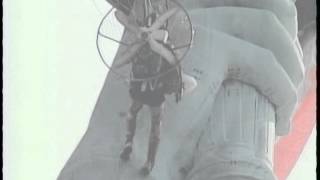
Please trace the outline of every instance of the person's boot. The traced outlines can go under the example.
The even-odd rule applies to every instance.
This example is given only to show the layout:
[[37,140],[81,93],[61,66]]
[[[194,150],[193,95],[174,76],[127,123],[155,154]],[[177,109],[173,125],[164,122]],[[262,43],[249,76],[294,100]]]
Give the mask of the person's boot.
[[136,125],[136,115],[132,116],[133,115],[129,115],[127,121],[127,130],[126,141],[120,155],[120,158],[125,161],[129,160],[130,159],[130,155],[132,151],[133,142],[133,138],[135,133]]
[[144,175],[149,175],[152,170],[154,166],[156,156],[159,142],[159,137],[153,137],[149,142],[149,146],[148,151],[147,160],[143,166],[141,170],[141,173]]
[[120,155],[120,158],[125,161],[128,161],[130,159],[130,155],[132,151],[132,143],[133,145],[132,141],[127,141],[125,144],[123,149]]
[[141,174],[144,176],[145,176],[149,175],[153,168],[154,164],[151,162],[147,161],[143,166],[141,170]]

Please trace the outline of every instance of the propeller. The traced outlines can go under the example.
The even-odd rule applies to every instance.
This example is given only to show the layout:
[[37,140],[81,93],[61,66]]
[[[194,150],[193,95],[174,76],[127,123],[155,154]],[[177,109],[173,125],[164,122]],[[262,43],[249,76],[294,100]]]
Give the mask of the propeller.
[[139,36],[142,32],[142,31],[137,24],[134,19],[133,19],[129,16],[126,15],[123,11],[119,10],[115,11],[115,16],[120,23],[128,30],[134,34]]
[[166,22],[169,18],[173,16],[178,10],[177,8],[173,8],[160,15],[150,27],[141,27],[135,22],[136,21],[122,12],[123,11],[117,10],[115,13],[115,15],[118,20],[127,30],[131,32],[135,35],[137,39],[135,43],[122,55],[118,61],[119,63],[114,65],[117,69],[129,63],[134,55],[136,54],[145,43],[148,43],[152,51],[158,54],[164,58],[171,64],[176,64],[176,58],[174,53],[164,46],[161,42],[166,42],[168,38],[168,31],[160,29]]

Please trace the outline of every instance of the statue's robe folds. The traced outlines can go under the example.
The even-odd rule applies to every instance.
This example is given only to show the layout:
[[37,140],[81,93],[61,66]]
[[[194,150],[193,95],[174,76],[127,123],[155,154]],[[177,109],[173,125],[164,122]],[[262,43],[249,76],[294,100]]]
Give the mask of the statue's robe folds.
[[[193,45],[182,63],[183,70],[197,79],[199,85],[190,95],[183,97],[182,101],[177,104],[172,96],[167,98],[162,125],[160,144],[155,166],[149,177],[141,177],[138,172],[146,159],[150,126],[150,115],[146,107],[138,114],[137,128],[131,160],[125,163],[120,161],[119,155],[125,139],[126,128],[125,119],[121,114],[129,109],[130,101],[127,85],[119,80],[115,74],[109,73],[94,110],[86,133],[59,176],[58,180],[119,180],[150,179],[165,180],[202,179],[196,175],[190,178],[191,173],[206,165],[207,162],[201,160],[200,165],[194,167],[199,158],[210,158],[205,156],[199,157],[199,148],[203,141],[203,137],[214,136],[220,143],[219,124],[219,112],[228,112],[225,110],[219,109],[219,101],[228,102],[220,98],[226,96],[233,86],[237,89],[243,89],[244,97],[254,94],[262,105],[266,107],[274,124],[274,135],[279,136],[287,134],[290,129],[290,123],[297,104],[297,89],[304,76],[304,67],[302,63],[302,53],[297,38],[296,8],[293,1],[287,0],[272,0],[266,1],[256,0],[238,1],[234,0],[220,1],[181,1],[187,6],[195,31]],[[251,107],[258,100],[246,98],[242,100],[240,105],[232,106],[238,101],[230,101],[230,107]],[[208,127],[213,121],[217,122],[215,135],[208,135]],[[245,127],[240,130],[244,138],[250,139],[256,131],[245,134]],[[263,179],[274,179],[272,173],[263,175]],[[214,148],[222,148],[225,144],[207,145]],[[254,127],[254,123],[248,120],[246,125]],[[232,132],[234,122],[230,121],[229,125]],[[129,73],[129,67],[123,69],[123,73]],[[125,49],[120,46],[118,56]],[[237,133],[236,129],[230,136],[235,137]],[[229,119],[238,116],[230,114]],[[251,144],[256,144],[256,140],[252,140]],[[125,33],[123,38],[129,38]],[[256,172],[246,172],[252,175]],[[250,119],[249,115],[245,117]]]

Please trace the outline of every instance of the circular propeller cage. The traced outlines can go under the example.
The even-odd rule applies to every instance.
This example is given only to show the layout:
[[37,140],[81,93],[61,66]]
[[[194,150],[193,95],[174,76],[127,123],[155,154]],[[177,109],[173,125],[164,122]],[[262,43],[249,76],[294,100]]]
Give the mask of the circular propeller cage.
[[[180,3],[174,0],[140,0],[130,1],[131,8],[125,3],[120,2],[129,0],[113,0],[112,7],[105,15],[99,25],[96,40],[97,48],[101,59],[108,69],[119,77],[127,82],[129,81],[141,81],[150,80],[162,77],[171,71],[176,70],[184,58],[191,47],[193,36],[193,30],[190,18],[187,12]],[[154,12],[158,6],[161,6],[162,12],[163,14],[170,10],[175,9],[176,11],[173,15],[166,19],[165,23],[161,27],[168,32],[167,36],[171,46],[171,50],[175,55],[177,63],[166,70],[149,77],[140,79],[133,78],[128,70],[125,71],[112,67],[113,60],[117,61],[118,58],[129,50],[129,48],[140,42],[136,39],[136,34],[129,30],[128,30],[120,23],[115,14],[117,10],[123,11],[126,16],[133,18],[140,28],[143,26],[142,21],[148,16],[150,12]],[[160,55],[159,58],[163,58]],[[137,55],[139,53],[138,49]]]

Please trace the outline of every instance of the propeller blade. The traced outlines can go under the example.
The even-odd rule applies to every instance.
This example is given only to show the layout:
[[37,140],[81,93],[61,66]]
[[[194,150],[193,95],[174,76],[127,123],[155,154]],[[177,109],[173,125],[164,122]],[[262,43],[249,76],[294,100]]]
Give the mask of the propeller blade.
[[129,17],[131,16],[128,16],[123,12],[121,10],[117,10],[116,12],[115,10],[115,16],[117,19],[126,29],[135,34],[138,36],[141,32],[141,30],[140,30],[138,25],[136,24],[134,20]]
[[142,46],[144,44],[142,43],[138,43],[133,45],[125,52],[125,53],[116,60],[117,61],[114,65],[115,68],[119,68],[129,63],[130,63],[131,59],[132,60],[134,59],[132,58]]
[[150,38],[154,38],[152,39],[156,40],[166,43],[166,42],[168,38],[168,31],[164,30],[155,30],[150,33]]
[[168,19],[172,16],[177,12],[178,12],[178,8],[173,8],[169,10],[164,13],[158,18],[157,19],[152,25],[150,28],[150,31],[153,31],[160,28],[166,21]]
[[151,38],[149,38],[148,42],[150,46],[150,47],[153,51],[157,53],[168,61],[171,65],[175,65],[177,62],[177,60],[174,53],[160,43],[155,40]]

